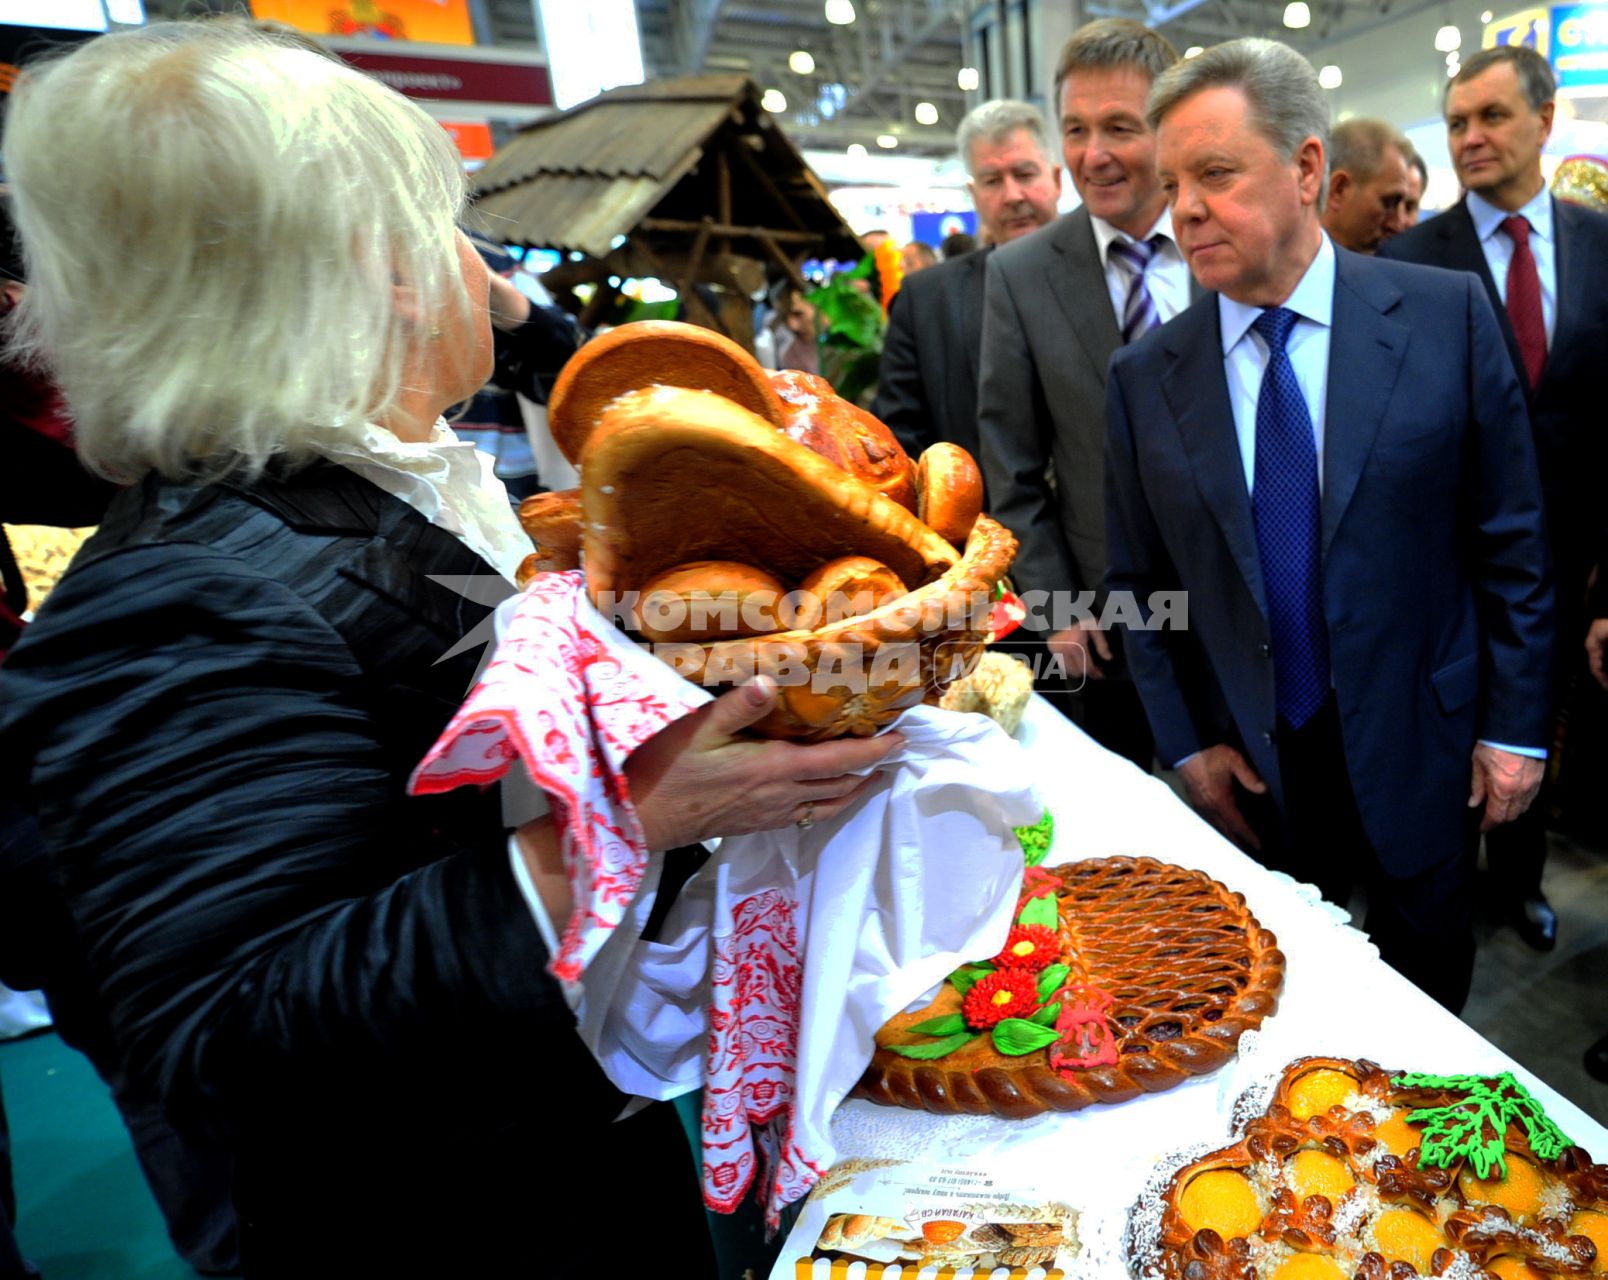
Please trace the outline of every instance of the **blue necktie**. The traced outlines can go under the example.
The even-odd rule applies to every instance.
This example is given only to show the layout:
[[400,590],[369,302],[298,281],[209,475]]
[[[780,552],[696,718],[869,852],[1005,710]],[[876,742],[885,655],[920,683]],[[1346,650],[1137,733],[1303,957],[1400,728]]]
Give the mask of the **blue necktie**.
[[1107,253],[1118,260],[1131,277],[1120,328],[1124,345],[1131,343],[1159,324],[1159,315],[1145,281],[1145,272],[1152,259],[1161,246],[1164,238],[1159,234],[1145,241],[1112,240]]
[[1314,432],[1309,412],[1285,348],[1298,316],[1285,308],[1265,309],[1252,325],[1268,344],[1269,356],[1257,404],[1252,506],[1270,618],[1277,712],[1292,729],[1303,726],[1328,698],[1330,685],[1328,639],[1322,599],[1320,500]]

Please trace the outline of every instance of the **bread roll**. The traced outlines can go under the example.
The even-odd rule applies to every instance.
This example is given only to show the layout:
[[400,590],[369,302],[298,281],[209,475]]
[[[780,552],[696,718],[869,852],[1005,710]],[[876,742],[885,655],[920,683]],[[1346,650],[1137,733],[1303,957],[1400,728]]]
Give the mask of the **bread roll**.
[[922,453],[917,467],[918,517],[942,537],[958,547],[963,546],[982,508],[985,485],[976,463],[967,450],[953,443],[939,441]]
[[916,510],[915,472],[909,458],[893,433],[875,417],[839,396],[823,378],[799,371],[785,370],[772,375],[772,382],[786,409],[784,433],[829,460],[909,510]]
[[582,539],[582,508],[579,488],[534,495],[521,503],[518,512],[521,525],[536,545],[536,554],[539,564],[531,572],[579,568]]
[[781,581],[762,569],[736,562],[707,560],[683,564],[651,579],[643,588],[638,613],[640,634],[651,643],[700,642],[772,633],[782,629],[776,614],[784,589]]
[[728,338],[699,326],[669,321],[641,321],[622,325],[586,343],[566,364],[554,386],[548,405],[550,431],[559,448],[569,462],[579,465],[586,443],[605,409],[617,396],[632,390],[660,385],[706,390],[724,396],[779,427],[784,425],[783,407],[764,370],[750,353]]
[[854,555],[836,558],[822,565],[803,579],[786,601],[792,608],[784,620],[789,629],[810,630],[820,625],[866,614],[907,593],[908,587],[888,566],[870,557]]

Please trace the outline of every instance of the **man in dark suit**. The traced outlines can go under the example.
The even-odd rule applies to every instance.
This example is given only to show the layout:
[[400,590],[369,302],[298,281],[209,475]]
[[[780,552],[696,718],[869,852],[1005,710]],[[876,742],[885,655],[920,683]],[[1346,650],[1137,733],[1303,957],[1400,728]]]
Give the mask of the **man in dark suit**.
[[[1541,155],[1553,121],[1555,81],[1545,58],[1527,47],[1501,46],[1472,55],[1449,85],[1445,108],[1450,153],[1466,194],[1452,209],[1386,244],[1385,256],[1473,273],[1478,277],[1498,316],[1507,351],[1527,394],[1546,503],[1549,536],[1556,571],[1559,644],[1550,698],[1556,713],[1579,671],[1586,582],[1595,557],[1602,502],[1600,479],[1608,470],[1600,400],[1600,366],[1608,341],[1608,217],[1551,197],[1542,178]],[[1545,805],[1537,805],[1519,821],[1486,837],[1495,897],[1505,904],[1510,922],[1530,946],[1549,951],[1556,942],[1556,917],[1541,889],[1546,850]]]
[[1553,615],[1539,485],[1523,399],[1485,295],[1468,277],[1365,258],[1334,247],[1320,227],[1327,103],[1308,62],[1274,41],[1241,40],[1218,46],[1159,78],[1148,107],[1179,242],[1208,297],[1113,360],[1110,382],[1107,480],[1112,592],[1188,591],[1188,630],[1130,630],[1128,654],[1164,761],[1178,765],[1194,806],[1230,836],[1344,904],[1356,879],[1368,890],[1367,929],[1390,964],[1453,1010],[1466,998],[1474,951],[1470,895],[1475,807],[1488,827],[1522,813],[1540,784],[1541,761],[1525,754],[1544,742]]
[[1168,41],[1134,21],[1109,18],[1088,24],[1072,35],[1058,58],[1054,84],[1065,162],[1083,205],[1047,228],[993,254],[987,272],[979,408],[983,463],[991,513],[1015,533],[1021,545],[1011,576],[1031,608],[1029,623],[1062,661],[1077,693],[1069,714],[1096,740],[1148,770],[1154,757],[1148,727],[1117,647],[1097,626],[1106,556],[1102,485],[1106,369],[1113,351],[1188,305],[1188,269],[1173,242],[1144,106],[1153,79],[1178,59]]
[[[950,441],[978,456],[978,368],[983,306],[984,270],[991,250],[984,248],[906,277],[890,308],[874,414],[889,426],[913,458],[934,442]],[[1054,219],[1062,182],[1041,112],[1029,103],[998,99],[981,105],[965,117],[956,133],[981,231],[992,248],[1025,235]]]

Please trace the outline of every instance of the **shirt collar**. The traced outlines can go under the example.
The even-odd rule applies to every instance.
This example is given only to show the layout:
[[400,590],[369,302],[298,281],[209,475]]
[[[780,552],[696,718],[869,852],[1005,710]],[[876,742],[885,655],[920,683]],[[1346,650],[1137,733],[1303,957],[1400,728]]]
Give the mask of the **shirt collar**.
[[[1336,254],[1327,233],[1323,233],[1317,254],[1290,296],[1281,305],[1303,319],[1327,328],[1331,326],[1336,275]],[[1227,355],[1245,336],[1265,308],[1237,302],[1219,293],[1218,300],[1223,355]]]
[[[1103,265],[1109,264],[1109,247],[1114,241],[1121,240],[1131,242],[1133,238],[1106,221],[1091,214],[1090,221],[1096,239],[1100,260]],[[1148,239],[1159,234],[1163,239],[1163,244],[1158,247],[1158,252],[1180,254],[1173,239],[1170,207],[1164,207],[1156,222],[1142,239]]]
[[[1515,213],[1527,218],[1532,230],[1532,235],[1550,243],[1553,232],[1553,213],[1551,193],[1544,183],[1539,192]],[[1479,239],[1483,243],[1498,231],[1502,222],[1511,215],[1471,190],[1467,195],[1467,206]]]

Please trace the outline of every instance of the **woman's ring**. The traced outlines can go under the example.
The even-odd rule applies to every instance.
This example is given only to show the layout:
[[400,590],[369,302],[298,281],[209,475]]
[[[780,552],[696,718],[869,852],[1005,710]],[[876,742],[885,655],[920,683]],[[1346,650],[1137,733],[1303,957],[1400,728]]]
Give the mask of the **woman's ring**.
[[807,801],[804,805],[804,815],[797,820],[796,825],[800,830],[808,830],[815,825],[814,815],[815,801]]

